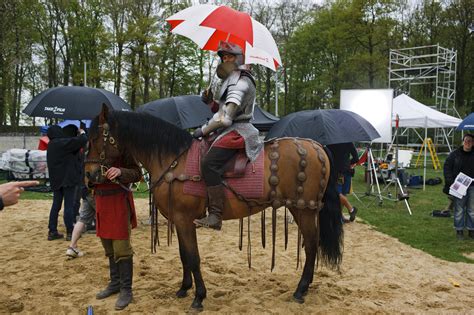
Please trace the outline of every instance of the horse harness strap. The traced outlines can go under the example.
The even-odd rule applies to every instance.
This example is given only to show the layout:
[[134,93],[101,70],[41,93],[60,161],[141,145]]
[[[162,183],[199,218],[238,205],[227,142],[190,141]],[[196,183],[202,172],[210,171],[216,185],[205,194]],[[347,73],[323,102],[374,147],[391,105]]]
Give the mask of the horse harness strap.
[[[160,186],[163,182],[163,180],[171,184],[174,179],[174,175],[170,170],[174,169],[178,165],[178,161],[184,153],[188,151],[190,147],[188,147],[179,154],[162,173],[158,178],[156,181],[151,182],[151,178],[150,180],[149,189],[148,187],[147,191],[151,191],[156,187]],[[200,181],[201,179],[199,175],[199,178],[195,178],[195,181]],[[196,176],[192,176],[190,177],[194,177]],[[187,179],[182,179],[185,180]]]
[[110,135],[110,128],[108,124],[109,123],[103,123],[103,124],[98,126],[98,127],[103,129],[102,133],[103,139],[104,137],[103,142],[102,150],[99,154],[99,160],[85,159],[84,163],[97,163],[100,165],[101,175],[104,176],[107,171],[110,167],[110,164],[107,163],[106,150],[107,141],[108,142],[116,149],[118,150],[118,146],[116,141],[114,137]]
[[[304,184],[307,178],[306,169],[308,164],[307,157],[308,152],[302,145],[300,139],[294,138],[293,140],[298,154],[300,158],[299,164],[299,171],[295,179],[297,184],[295,200],[288,199],[282,200],[278,197],[277,188],[280,183],[280,178],[278,174],[279,169],[278,165],[278,161],[280,157],[279,148],[279,139],[274,140],[270,147],[269,157],[270,161],[270,176],[268,179],[270,186],[270,190],[268,198],[273,208],[277,208],[284,206],[288,208],[295,207],[300,210],[307,208],[320,210],[323,205],[322,201],[326,184],[323,178],[320,184],[322,188],[320,194],[316,196],[316,200],[310,200],[308,201],[303,198],[304,188]],[[319,144],[311,140],[311,145],[317,153],[319,159],[322,165],[322,171],[323,177],[326,173],[326,168],[324,155],[322,154],[323,150]]]
[[[274,140],[270,147],[269,157],[270,161],[270,168],[271,174],[268,180],[270,185],[270,191],[268,201],[263,201],[247,198],[238,192],[223,179],[222,184],[235,195],[237,199],[248,204],[250,207],[259,206],[271,206],[274,208],[278,208],[282,206],[291,207],[295,207],[300,210],[306,208],[320,210],[323,205],[322,201],[325,189],[326,183],[323,178],[320,184],[323,188],[318,196],[316,196],[316,200],[305,201],[302,196],[304,192],[304,184],[307,178],[305,170],[307,166],[307,151],[302,145],[300,139],[296,138],[294,142],[297,152],[300,157],[299,166],[300,170],[297,175],[296,180],[298,184],[296,192],[296,200],[289,199],[283,200],[279,199],[277,195],[277,187],[281,181],[278,175],[279,168],[277,163],[280,157],[278,140]],[[174,180],[183,181],[193,181],[198,182],[202,180],[201,175],[191,175],[183,174],[175,175],[172,171],[177,165],[178,156],[174,161],[163,173],[150,189],[157,185],[161,184],[163,180],[171,185]],[[323,148],[317,143],[311,140],[311,145],[317,153],[319,159],[322,165],[322,171],[323,177],[327,171],[326,161],[323,154]]]

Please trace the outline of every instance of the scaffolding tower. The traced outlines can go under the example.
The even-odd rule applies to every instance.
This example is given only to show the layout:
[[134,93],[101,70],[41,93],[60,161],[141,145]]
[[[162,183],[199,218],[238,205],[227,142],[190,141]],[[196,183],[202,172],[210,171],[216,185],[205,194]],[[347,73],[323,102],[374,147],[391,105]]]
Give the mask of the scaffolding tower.
[[[438,45],[433,45],[390,50],[389,79],[389,87],[394,89],[395,97],[404,93],[416,99],[422,99],[425,104],[439,111],[452,116],[460,117],[455,106],[456,82],[456,65],[457,53],[453,50],[444,48]],[[434,138],[436,144],[441,145],[445,144],[449,145],[446,140],[452,143],[455,128],[445,129],[440,128],[435,130]]]

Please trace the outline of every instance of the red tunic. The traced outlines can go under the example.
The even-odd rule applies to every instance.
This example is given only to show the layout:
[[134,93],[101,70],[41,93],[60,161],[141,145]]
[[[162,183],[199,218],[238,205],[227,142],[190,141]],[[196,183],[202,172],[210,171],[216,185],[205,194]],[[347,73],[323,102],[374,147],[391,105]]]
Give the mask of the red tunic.
[[[125,240],[129,239],[128,224],[131,223],[132,228],[137,227],[137,221],[132,192],[124,189],[118,184],[109,183],[107,184],[99,184],[95,186],[96,216],[96,236],[106,239],[119,240]],[[113,192],[113,194],[107,194],[105,191]],[[118,190],[122,190],[119,192],[115,192]]]
[[214,142],[212,146],[214,147],[230,149],[244,149],[245,147],[245,141],[244,139],[237,131],[233,130],[225,135],[221,138]]

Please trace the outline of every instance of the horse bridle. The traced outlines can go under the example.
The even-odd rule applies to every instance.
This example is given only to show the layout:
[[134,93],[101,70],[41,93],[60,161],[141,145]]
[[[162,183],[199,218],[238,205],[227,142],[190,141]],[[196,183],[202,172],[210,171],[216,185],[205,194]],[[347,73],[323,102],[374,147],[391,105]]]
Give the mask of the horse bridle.
[[[105,174],[110,167],[111,167],[111,163],[107,163],[106,150],[107,141],[108,142],[116,149],[118,150],[118,146],[116,141],[114,137],[110,135],[110,128],[107,122],[103,124],[98,126],[98,128],[103,130],[102,131],[103,141],[102,150],[99,154],[99,159],[89,159],[85,158],[84,164],[91,163],[99,164],[101,173],[102,176],[105,177]],[[90,140],[89,139],[89,148],[91,144]]]

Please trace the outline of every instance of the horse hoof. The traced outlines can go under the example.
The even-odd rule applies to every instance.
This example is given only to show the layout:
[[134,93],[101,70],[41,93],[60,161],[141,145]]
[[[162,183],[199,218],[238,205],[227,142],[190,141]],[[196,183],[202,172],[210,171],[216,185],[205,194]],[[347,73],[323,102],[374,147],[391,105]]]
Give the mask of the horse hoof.
[[187,297],[188,293],[187,295],[187,290],[183,289],[181,289],[177,291],[176,294],[177,298],[182,298]]
[[303,295],[298,294],[294,293],[296,294],[293,294],[293,300],[296,302],[300,304],[303,304],[304,302],[304,300]]
[[191,309],[194,311],[200,312],[203,311],[203,307],[201,302],[194,300],[192,304],[191,305]]

